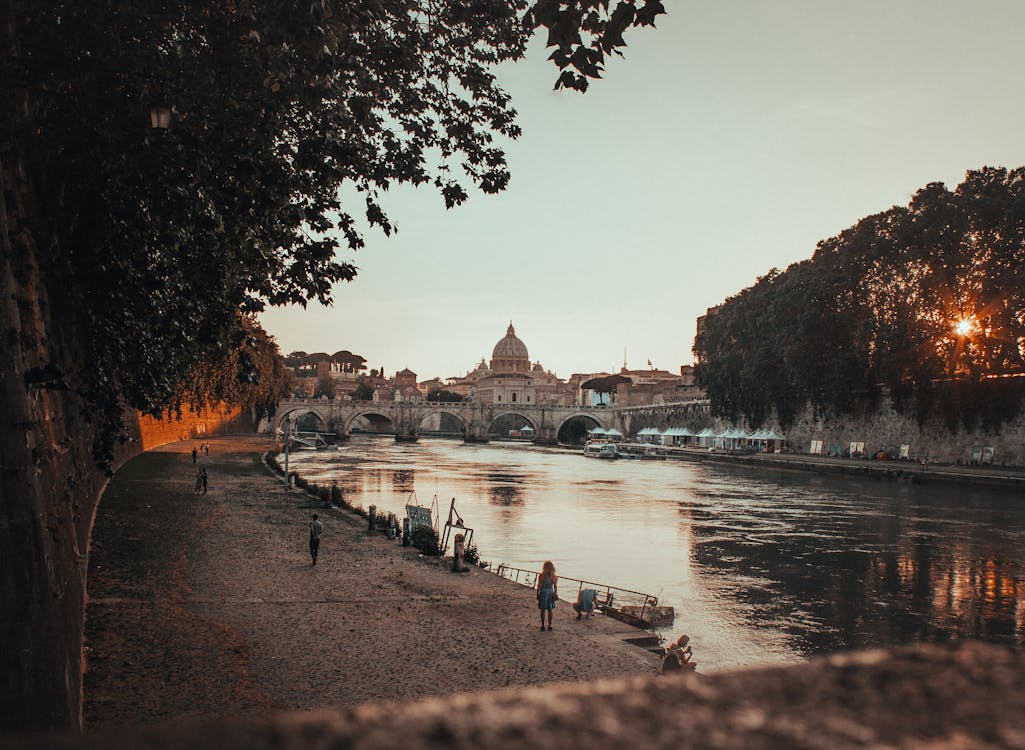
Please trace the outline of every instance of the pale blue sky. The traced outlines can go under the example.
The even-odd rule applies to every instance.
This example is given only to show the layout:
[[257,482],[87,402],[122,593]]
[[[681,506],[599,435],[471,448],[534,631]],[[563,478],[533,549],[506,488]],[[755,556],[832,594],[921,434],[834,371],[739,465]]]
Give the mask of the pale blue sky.
[[508,191],[498,196],[473,195],[465,205],[447,212],[434,190],[393,190],[384,201],[400,232],[389,239],[374,231],[354,260],[361,270],[355,282],[337,286],[335,306],[271,310],[262,319],[285,352],[354,350],[391,374],[407,366],[424,378],[463,374],[502,337],[511,319],[533,358],[561,375],[619,368],[625,346],[630,367],[655,366],[673,371],[690,362],[696,318],[767,271],[811,256],[817,241],[834,235],[866,215],[906,202],[915,190],[933,180],[955,186],[969,168],[1025,164],[1025,3],[1020,0],[959,2],[669,2],[656,30],[633,30],[625,60],[614,60],[586,95],[551,91],[557,73],[539,43],[525,60],[499,72],[519,112],[524,136],[506,146],[513,177]]

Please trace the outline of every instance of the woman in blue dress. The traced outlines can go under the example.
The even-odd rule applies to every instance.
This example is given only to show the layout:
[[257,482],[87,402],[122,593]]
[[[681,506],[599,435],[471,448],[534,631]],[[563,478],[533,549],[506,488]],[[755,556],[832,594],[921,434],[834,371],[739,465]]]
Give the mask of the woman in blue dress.
[[541,620],[540,630],[545,631],[545,618],[547,612],[547,630],[552,631],[552,613],[555,607],[558,596],[557,591],[557,578],[554,564],[550,561],[545,561],[537,582],[537,597]]

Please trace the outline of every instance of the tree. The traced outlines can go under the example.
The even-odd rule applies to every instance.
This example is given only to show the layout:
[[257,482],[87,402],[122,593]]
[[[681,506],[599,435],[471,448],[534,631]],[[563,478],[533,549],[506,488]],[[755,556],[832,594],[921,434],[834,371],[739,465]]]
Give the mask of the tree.
[[633,382],[629,377],[616,374],[611,375],[603,376],[590,379],[581,383],[581,389],[591,390],[598,394],[602,399],[601,403],[604,403],[603,395],[607,394],[611,396],[616,393],[619,384]]
[[426,401],[431,402],[440,402],[453,403],[463,401],[463,396],[458,393],[444,389],[435,389],[430,391],[426,397]]
[[242,316],[231,346],[220,360],[203,363],[194,367],[191,375],[179,392],[174,406],[188,405],[198,407],[220,403],[235,405],[248,410],[257,421],[262,416],[272,414],[281,398],[294,390],[294,379],[279,351],[276,343],[253,316]]
[[320,397],[324,396],[330,398],[334,398],[335,392],[335,384],[330,375],[324,375],[318,378],[314,394],[315,397]]
[[333,361],[339,364],[344,372],[358,373],[366,369],[366,358],[346,350],[342,350],[331,355]]
[[907,207],[897,207],[863,219],[835,237],[820,242],[812,259],[769,274],[730,299],[709,319],[695,343],[697,382],[706,389],[716,414],[731,419],[743,417],[756,427],[774,411],[784,427],[808,403],[819,412],[840,413],[874,407],[883,385],[898,410],[913,412],[920,422],[941,415],[950,430],[980,422],[989,429],[1018,414],[1025,395],[1025,285],[1020,272],[1025,244],[1025,169],[985,168],[967,173],[964,182],[952,191],[934,182],[917,192]]
[[353,401],[369,401],[373,399],[374,390],[372,386],[365,382],[360,382],[349,394]]
[[[74,726],[79,715],[80,667],[85,548],[97,494],[125,447],[117,441],[126,409],[158,414],[175,404],[197,367],[227,357],[239,328],[239,315],[257,312],[267,304],[330,302],[333,284],[353,278],[357,268],[334,257],[340,244],[362,247],[356,212],[387,234],[395,228],[378,199],[394,184],[432,185],[450,208],[467,199],[467,184],[493,194],[510,179],[498,139],[520,135],[511,103],[491,72],[498,63],[520,57],[533,30],[545,29],[559,75],[556,85],[580,89],[599,75],[607,55],[621,52],[627,27],[652,24],[663,8],[658,0],[616,1],[422,0],[242,0],[238,2],[91,0],[8,0],[0,5],[0,281],[0,395],[5,405],[0,447],[7,468],[0,478],[5,517],[0,529],[4,607],[0,613],[2,729]],[[169,114],[172,127],[148,129],[151,111],[156,125]]]

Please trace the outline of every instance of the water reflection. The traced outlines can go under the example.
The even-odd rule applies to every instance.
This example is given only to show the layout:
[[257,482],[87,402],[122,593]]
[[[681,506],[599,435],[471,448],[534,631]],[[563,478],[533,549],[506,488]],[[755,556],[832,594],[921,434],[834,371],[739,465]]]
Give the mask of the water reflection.
[[519,488],[512,485],[493,485],[488,488],[489,496],[491,503],[506,506],[516,504],[522,504],[524,501]]
[[296,453],[291,457],[298,471],[312,479],[338,479],[351,502],[401,513],[408,493],[415,490],[421,499],[453,496],[485,559],[533,570],[553,558],[562,574],[653,593],[677,608],[677,623],[666,635],[686,630],[694,638],[702,670],[787,660],[844,649],[972,637],[1025,646],[1025,508],[1011,495],[926,485],[904,485],[679,462],[598,462],[570,452],[523,446],[464,446],[457,442],[425,440],[414,446],[398,445],[387,439],[359,438],[335,453]]
[[395,491],[407,493],[414,491],[415,487],[415,470],[411,469],[396,469],[391,472],[392,476],[392,486]]

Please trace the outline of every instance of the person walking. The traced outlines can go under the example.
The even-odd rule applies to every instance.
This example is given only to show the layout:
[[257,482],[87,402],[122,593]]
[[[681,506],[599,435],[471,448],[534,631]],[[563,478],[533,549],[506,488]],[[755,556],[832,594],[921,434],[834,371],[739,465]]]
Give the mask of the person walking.
[[195,490],[194,494],[199,495],[203,488],[205,483],[203,474],[203,470],[202,468],[197,472],[195,486]]
[[193,464],[196,464],[197,460],[198,451],[196,447],[194,446],[191,453],[192,457],[192,460]]
[[319,547],[321,536],[323,532],[323,525],[319,519],[318,514],[314,513],[310,524],[309,547],[312,560],[312,565],[316,566],[319,551]]
[[207,494],[208,475],[206,469],[202,468],[200,471],[201,475],[202,489],[202,493],[203,495]]
[[552,614],[558,598],[557,589],[557,577],[554,564],[550,561],[545,561],[537,582],[537,598],[541,621],[540,631],[546,630],[545,622],[547,613],[547,630],[552,631]]

